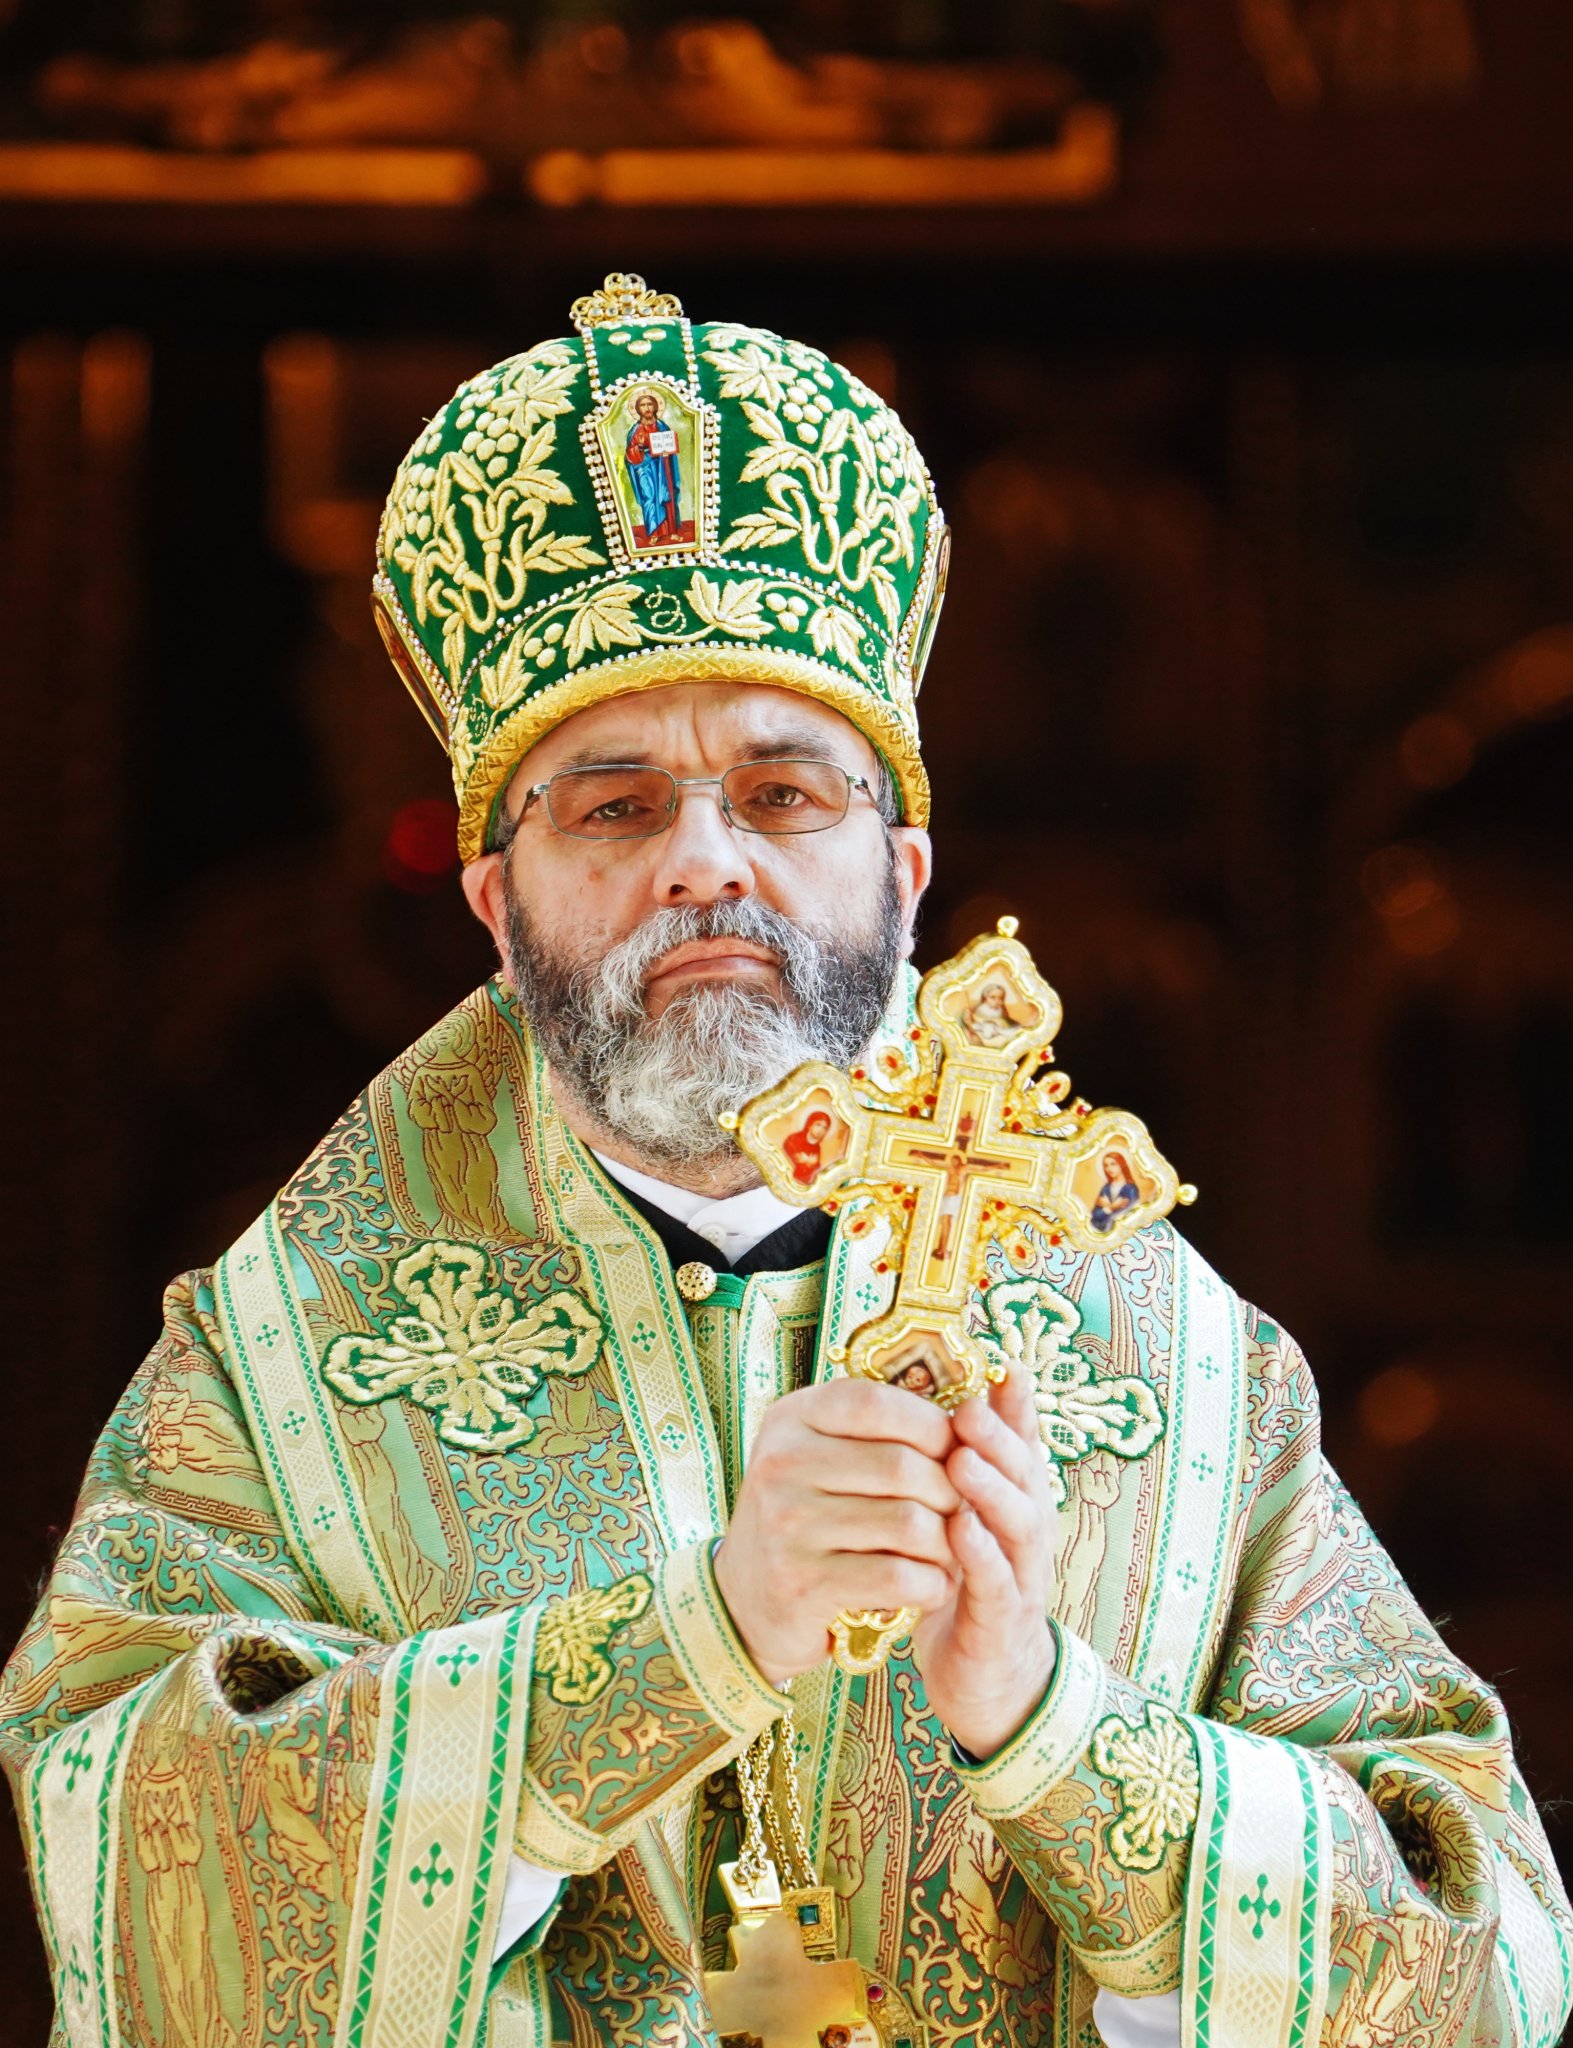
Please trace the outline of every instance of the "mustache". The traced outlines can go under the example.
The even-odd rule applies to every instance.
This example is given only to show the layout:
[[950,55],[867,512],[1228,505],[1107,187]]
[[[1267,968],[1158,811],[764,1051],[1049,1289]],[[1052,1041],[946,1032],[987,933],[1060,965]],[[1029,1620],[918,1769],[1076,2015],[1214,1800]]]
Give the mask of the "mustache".
[[569,975],[573,1002],[599,1014],[608,1025],[644,1017],[644,992],[654,967],[679,946],[707,940],[737,938],[774,953],[780,969],[784,993],[798,1011],[813,1010],[823,999],[825,974],[822,943],[817,934],[750,897],[703,906],[681,906],[653,911],[627,938],[598,957],[582,959]]

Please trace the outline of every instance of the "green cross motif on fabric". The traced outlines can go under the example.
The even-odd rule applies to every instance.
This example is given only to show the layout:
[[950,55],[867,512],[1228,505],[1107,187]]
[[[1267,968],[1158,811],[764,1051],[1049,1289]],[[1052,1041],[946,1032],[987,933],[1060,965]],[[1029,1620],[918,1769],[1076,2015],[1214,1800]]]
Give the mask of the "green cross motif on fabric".
[[648,1352],[656,1342],[658,1332],[641,1317],[634,1325],[630,1333],[631,1342],[642,1352]]
[[539,1619],[534,1646],[534,1667],[537,1675],[548,1679],[551,1697],[565,1704],[588,1704],[598,1697],[613,1677],[613,1665],[605,1651],[614,1634],[647,1611],[654,1587],[646,1574],[634,1573],[609,1588],[587,1588],[545,1607]]
[[318,1530],[324,1532],[329,1529],[337,1518],[337,1508],[322,1502],[313,1511],[311,1521]]
[[391,1288],[404,1307],[376,1330],[335,1338],[321,1364],[324,1378],[344,1399],[365,1405],[405,1393],[438,1417],[438,1436],[460,1450],[496,1452],[529,1442],[537,1426],[523,1405],[545,1377],[580,1378],[592,1368],[605,1332],[602,1318],[577,1292],[561,1287],[541,1298],[520,1298],[498,1275],[489,1253],[470,1243],[437,1239],[417,1247],[396,1263]]
[[282,1417],[282,1428],[292,1438],[298,1438],[307,1427],[308,1419],[302,1410],[291,1407]]
[[258,1257],[255,1253],[247,1252],[239,1263],[239,1269],[243,1275],[249,1277],[257,1268],[260,1262]]
[[1279,1917],[1282,1909],[1279,1900],[1270,1895],[1267,1876],[1263,1873],[1258,1876],[1254,1893],[1242,1893],[1238,1903],[1240,1914],[1253,1918],[1252,1933],[1254,1939],[1262,1940],[1265,1921]]
[[67,1967],[67,1971],[75,1999],[80,2002],[84,1999],[90,1982],[88,1975],[81,1963],[77,1944],[73,1942]]
[[687,1432],[677,1424],[668,1422],[661,1429],[659,1433],[660,1440],[672,1454],[679,1453],[687,1441]]
[[449,1666],[448,1683],[456,1689],[462,1682],[468,1666],[477,1665],[481,1662],[479,1655],[467,1644],[461,1642],[455,1649],[439,1654],[434,1661],[438,1667]]
[[277,1343],[282,1333],[276,1325],[265,1321],[253,1332],[257,1340],[265,1349],[271,1350]]
[[1095,1768],[1118,1787],[1122,1803],[1108,1836],[1111,1853],[1122,1867],[1137,1872],[1157,1869],[1171,1844],[1187,1840],[1195,1824],[1200,1801],[1200,1775],[1193,1739],[1182,1720],[1167,1707],[1149,1702],[1139,1724],[1111,1714],[1096,1727],[1089,1752]]
[[1187,1592],[1191,1591],[1197,1583],[1198,1575],[1190,1560],[1186,1560],[1178,1568],[1175,1574],[1175,1578],[1182,1588]]
[[77,1780],[92,1764],[93,1758],[86,1734],[81,1733],[75,1746],[63,1753],[62,1762],[67,1778],[66,1789],[68,1794],[74,1792]]
[[429,1909],[437,1895],[437,1888],[450,1886],[455,1882],[453,1870],[447,1863],[440,1845],[434,1841],[425,1861],[412,1867],[408,1877],[411,1884],[422,1890],[422,1905]]
[[1204,1449],[1191,1461],[1192,1469],[1200,1481],[1204,1483],[1211,1477],[1217,1468],[1208,1453]]
[[1058,1501],[1067,1498],[1063,1468],[1104,1449],[1125,1460],[1144,1457],[1162,1437],[1166,1420],[1155,1390],[1143,1379],[1129,1375],[1100,1375],[1072,1342],[1082,1320],[1076,1306],[1038,1278],[999,1281],[974,1298],[968,1327],[985,1353],[1000,1366],[1023,1365],[1034,1384],[1042,1439],[1049,1456]]

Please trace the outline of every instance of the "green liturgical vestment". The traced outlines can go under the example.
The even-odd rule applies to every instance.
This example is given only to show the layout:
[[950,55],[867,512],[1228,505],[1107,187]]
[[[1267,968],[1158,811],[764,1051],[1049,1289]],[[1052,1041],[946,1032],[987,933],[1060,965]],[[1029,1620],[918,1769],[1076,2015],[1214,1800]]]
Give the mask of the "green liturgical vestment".
[[[718,1864],[738,1853],[734,1760],[784,1703],[751,1665],[718,1594],[710,1560],[761,1416],[889,1298],[878,1229],[856,1233],[841,1212],[825,1258],[684,1303],[657,1235],[566,1128],[506,987],[480,989],[373,1082],[219,1267],[170,1288],[164,1334],[107,1426],[37,1614],[6,1673],[0,1739],[22,1817],[58,1999],[57,2040],[94,2048],[543,2048],[552,2043],[715,2047],[703,1973],[728,1967]],[[806,1829],[850,1954],[900,1990],[938,2048],[1093,2048],[1095,1993],[1180,1991],[1187,2048],[1554,2043],[1571,1996],[1568,1907],[1512,1758],[1501,1704],[1442,1644],[1320,1455],[1315,1390],[1294,1343],[1235,1297],[1166,1223],[1089,1258],[1027,1227],[994,1245],[974,1309],[981,1340],[1032,1369],[1060,1503],[1054,1601],[1060,1658],[1049,1695],[1005,1750],[974,1767],[959,1760],[906,1657],[862,1678],[826,1665],[793,1687]],[[564,1878],[552,1908],[495,1962],[504,1886],[514,1856]]]

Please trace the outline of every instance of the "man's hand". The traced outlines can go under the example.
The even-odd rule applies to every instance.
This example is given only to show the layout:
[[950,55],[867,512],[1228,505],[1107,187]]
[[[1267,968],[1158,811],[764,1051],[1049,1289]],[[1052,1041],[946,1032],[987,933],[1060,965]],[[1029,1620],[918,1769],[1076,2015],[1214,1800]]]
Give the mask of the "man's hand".
[[1013,1366],[1003,1383],[956,1409],[952,1421],[956,1442],[944,1468],[962,1503],[948,1523],[949,1546],[961,1575],[953,1595],[941,1608],[930,1605],[914,1636],[914,1650],[931,1706],[963,1748],[984,1759],[1015,1735],[1040,1702],[1055,1672],[1054,1638],[1046,1619],[1056,1533],[1056,1517],[1032,1391],[1022,1369]]
[[829,1652],[829,1623],[843,1609],[952,1609],[956,1568],[946,1523],[963,1502],[943,1462],[955,1456],[959,1433],[943,1409],[918,1395],[873,1381],[842,1379],[792,1393],[773,1404],[761,1424],[715,1568],[720,1590],[746,1647],[762,1675],[774,1685],[820,1664]]

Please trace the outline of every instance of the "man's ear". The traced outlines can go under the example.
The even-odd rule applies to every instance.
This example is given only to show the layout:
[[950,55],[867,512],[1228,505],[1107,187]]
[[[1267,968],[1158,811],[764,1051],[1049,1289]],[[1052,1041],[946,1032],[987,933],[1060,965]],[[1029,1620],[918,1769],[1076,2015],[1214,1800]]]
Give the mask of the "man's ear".
[[896,880],[901,909],[903,932],[903,957],[910,958],[914,949],[917,910],[932,875],[932,843],[926,830],[914,826],[894,825],[887,828],[894,852]]
[[487,852],[463,867],[461,874],[461,882],[469,907],[487,929],[496,947],[500,961],[506,968],[506,910],[503,875],[504,855],[500,852]]

